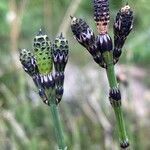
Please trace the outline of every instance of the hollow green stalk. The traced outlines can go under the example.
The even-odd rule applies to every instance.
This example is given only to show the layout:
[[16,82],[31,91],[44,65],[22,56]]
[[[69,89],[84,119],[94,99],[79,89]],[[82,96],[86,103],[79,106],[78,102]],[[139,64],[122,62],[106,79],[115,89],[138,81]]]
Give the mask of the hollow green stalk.
[[[118,132],[120,143],[121,145],[127,143],[128,143],[128,139],[126,131],[125,126],[123,115],[122,108],[121,109],[121,104],[116,106],[117,105],[113,105],[112,103],[112,106],[114,110],[116,118]],[[106,67],[107,76],[109,83],[110,88],[112,89],[117,87],[118,89],[118,85],[114,69],[113,56],[112,52],[107,51],[103,53],[103,57],[105,62],[106,62],[107,68]]]
[[53,125],[55,129],[56,139],[57,137],[58,148],[59,146],[58,150],[67,150],[67,146],[65,144],[63,132],[62,130],[60,118],[58,109],[58,105],[56,103],[56,99],[55,101],[56,97],[55,94],[55,90],[49,90],[51,89],[47,90],[48,95],[50,103],[50,109],[52,116],[53,121]]

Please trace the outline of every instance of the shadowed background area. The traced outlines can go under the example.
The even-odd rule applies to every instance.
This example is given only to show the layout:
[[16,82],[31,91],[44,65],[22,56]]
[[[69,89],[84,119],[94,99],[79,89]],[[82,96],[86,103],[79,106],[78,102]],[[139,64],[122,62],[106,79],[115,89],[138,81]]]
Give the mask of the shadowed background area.
[[[54,150],[57,145],[55,137],[49,108],[43,103],[38,95],[38,91],[30,78],[23,70],[19,60],[18,48],[26,48],[32,50],[33,46],[33,39],[40,28],[44,29],[53,42],[54,38],[62,31],[69,42],[70,48],[69,61],[66,68],[64,94],[63,99],[59,106],[65,137],[69,150],[118,150],[118,141],[113,111],[108,100],[108,84],[105,71],[97,65],[87,51],[77,43],[72,34],[70,27],[70,15],[83,18],[96,33],[96,29],[93,16],[92,0],[36,0],[32,1],[28,0],[1,0],[0,3],[0,145],[2,150],[35,150],[39,149],[46,150]],[[149,131],[150,127],[150,77],[149,79],[150,67],[150,15],[150,1],[146,0],[128,0],[129,3],[134,12],[134,27],[123,49],[123,53],[117,66],[116,64],[116,71],[122,94],[122,101],[128,134],[131,142],[131,149],[136,150],[146,150],[150,149],[150,145],[149,141],[150,137]],[[125,0],[120,1],[110,0],[110,11],[111,15],[110,30],[110,35],[113,35],[112,28],[115,16],[120,8],[126,4]]]

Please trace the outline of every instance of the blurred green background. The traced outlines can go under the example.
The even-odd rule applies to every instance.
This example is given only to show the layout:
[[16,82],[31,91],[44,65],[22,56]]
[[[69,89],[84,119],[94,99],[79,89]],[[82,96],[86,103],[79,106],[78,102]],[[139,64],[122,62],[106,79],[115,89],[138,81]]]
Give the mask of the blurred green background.
[[[18,48],[25,48],[32,49],[33,38],[41,27],[43,27],[52,40],[62,31],[69,41],[70,47],[70,53],[69,62],[66,69],[65,88],[64,98],[59,106],[61,114],[61,118],[66,140],[68,146],[68,150],[118,150],[118,140],[115,125],[115,121],[112,108],[109,103],[108,96],[108,86],[105,71],[97,66],[92,59],[88,52],[75,41],[70,30],[70,15],[80,17],[87,21],[94,31],[97,31],[93,20],[92,0],[5,0],[1,0],[0,3],[0,150],[54,150],[57,146],[50,114],[49,108],[43,104],[38,95],[38,92],[29,76],[25,74],[19,61],[18,54]],[[149,76],[150,68],[150,0],[128,0],[134,12],[134,28],[124,46],[124,51],[118,65],[116,66],[116,70],[120,84],[122,94],[124,115],[126,120],[126,124],[131,145],[131,149],[136,150],[150,150],[150,108],[150,80]],[[115,16],[117,12],[126,2],[126,0],[110,0],[110,10],[111,14],[110,33],[112,35],[112,28]]]

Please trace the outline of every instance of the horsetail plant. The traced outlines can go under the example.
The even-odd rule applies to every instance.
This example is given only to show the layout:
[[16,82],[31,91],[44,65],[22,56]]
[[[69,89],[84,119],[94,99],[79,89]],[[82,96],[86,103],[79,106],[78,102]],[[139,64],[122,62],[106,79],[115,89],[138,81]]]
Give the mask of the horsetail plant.
[[[58,144],[59,150],[67,150],[67,146],[65,144],[64,138],[62,130],[61,125],[58,109],[58,105],[62,98],[63,94],[64,73],[66,64],[67,64],[68,58],[68,41],[64,38],[62,34],[56,38],[54,44],[51,43],[47,35],[43,33],[41,29],[40,30],[36,36],[35,35],[34,41],[33,48],[34,46],[33,52],[30,51],[25,49],[21,49],[20,52],[20,60],[22,64],[24,69],[32,78],[35,84],[39,91],[39,95],[43,101],[46,105],[50,106],[51,114],[52,114],[53,122],[55,128],[55,132]],[[54,66],[55,69],[53,69],[53,64]]]
[[132,29],[133,23],[133,13],[131,10],[129,5],[127,3],[117,14],[116,19],[114,25],[114,49],[113,47],[113,43],[111,38],[108,33],[110,16],[109,15],[109,1],[107,0],[93,0],[94,8],[94,18],[97,28],[98,34],[95,39],[94,34],[92,30],[87,24],[84,20],[73,17],[71,17],[71,28],[75,38],[78,42],[88,50],[97,64],[102,67],[106,69],[107,76],[110,88],[109,95],[109,99],[115,113],[118,131],[118,134],[121,148],[125,148],[129,147],[129,143],[127,135],[123,116],[121,104],[121,95],[117,81],[114,69],[114,66],[117,62],[118,61],[121,54],[122,50],[121,50],[128,35]]

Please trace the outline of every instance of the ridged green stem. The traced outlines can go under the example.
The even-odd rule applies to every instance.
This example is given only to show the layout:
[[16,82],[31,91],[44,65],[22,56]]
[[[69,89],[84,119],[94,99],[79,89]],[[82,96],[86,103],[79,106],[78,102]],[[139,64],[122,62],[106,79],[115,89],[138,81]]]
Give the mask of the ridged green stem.
[[[67,150],[67,146],[65,145],[63,133],[61,126],[61,122],[59,114],[58,107],[56,104],[56,99],[55,90],[53,89],[48,89],[44,92],[46,92],[46,95],[48,95],[48,99],[50,103],[50,109],[52,116],[53,121],[53,125],[55,129],[56,139],[57,137],[58,148],[59,146],[58,150]],[[38,80],[34,80],[35,83],[39,89],[43,89],[39,83]]]
[[67,150],[67,146],[65,145],[63,133],[61,125],[61,122],[59,114],[58,107],[55,102],[56,97],[55,96],[55,92],[54,90],[50,90],[49,92],[48,90],[48,95],[50,99],[50,110],[52,115],[53,123],[55,129],[56,139],[57,137],[58,147],[59,147],[58,150]]
[[59,148],[59,150],[66,150],[67,148],[65,145],[63,134],[60,122],[60,119],[57,106],[56,104],[52,104],[50,107],[51,112],[53,120],[54,128],[55,128],[55,132]]
[[[103,53],[103,57],[105,62],[106,62],[107,67],[106,70],[109,83],[109,85],[111,89],[117,87],[118,87],[118,85],[114,69],[113,59],[113,55],[112,52],[109,52],[107,51]],[[120,144],[127,142],[128,142],[128,138],[126,132],[125,125],[123,117],[122,109],[120,105],[116,106],[113,106],[113,108],[115,113],[117,125],[118,133],[120,141]]]

